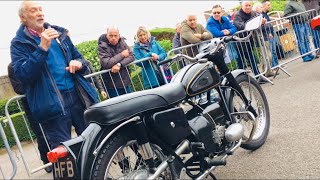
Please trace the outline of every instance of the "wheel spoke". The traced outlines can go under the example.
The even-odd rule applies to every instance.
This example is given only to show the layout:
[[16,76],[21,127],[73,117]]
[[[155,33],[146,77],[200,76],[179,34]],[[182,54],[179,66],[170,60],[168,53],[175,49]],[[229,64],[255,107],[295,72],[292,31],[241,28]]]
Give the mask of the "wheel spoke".
[[[244,93],[244,94],[251,103],[251,105],[256,111],[258,115],[256,122],[257,124],[257,128],[255,132],[254,131],[253,139],[259,138],[261,135],[263,131],[265,124],[265,118],[266,118],[264,102],[260,93],[256,87],[251,83],[250,82],[250,85],[248,81],[243,81],[238,85],[240,85]],[[238,121],[239,120],[244,127],[245,132],[244,134],[244,140],[246,139],[245,138],[249,138],[251,131],[253,127],[253,121],[249,120],[244,115],[235,116],[238,118],[241,118],[236,120]],[[244,109],[245,104],[241,97],[236,93],[234,93],[233,96],[232,100],[233,112],[238,112],[245,111],[245,107]]]
[[[136,141],[134,140],[129,142],[125,145],[121,147],[116,151],[107,167],[105,174],[105,179],[119,179],[119,178],[123,179],[134,178],[137,173],[141,173],[148,170],[147,168],[148,168],[147,164],[142,157],[138,150],[138,146]],[[154,157],[155,161],[160,161],[165,158],[159,156],[159,152],[158,155],[154,152],[155,156]]]

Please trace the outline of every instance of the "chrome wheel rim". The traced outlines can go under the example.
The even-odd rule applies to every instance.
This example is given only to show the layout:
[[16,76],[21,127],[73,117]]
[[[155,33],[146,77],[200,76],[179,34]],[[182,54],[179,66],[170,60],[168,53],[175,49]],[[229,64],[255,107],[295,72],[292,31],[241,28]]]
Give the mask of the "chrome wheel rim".
[[[238,115],[236,118],[237,122],[239,122],[243,125],[244,129],[244,134],[243,139],[244,141],[248,140],[251,132],[254,127],[254,122],[256,126],[256,128],[253,135],[252,140],[256,140],[260,138],[262,135],[266,127],[266,110],[264,102],[262,97],[257,88],[253,85],[246,81],[239,84],[242,89],[243,90],[245,95],[251,103],[251,104],[256,111],[258,115],[254,121],[251,120],[248,116],[244,115]],[[233,105],[234,107],[238,112],[245,111],[245,105],[243,100],[236,94],[233,98]]]

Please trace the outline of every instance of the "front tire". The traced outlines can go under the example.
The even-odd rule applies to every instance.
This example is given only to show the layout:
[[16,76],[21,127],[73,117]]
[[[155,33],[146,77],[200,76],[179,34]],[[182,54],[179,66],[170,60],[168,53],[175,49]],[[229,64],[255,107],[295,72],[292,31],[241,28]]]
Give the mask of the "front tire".
[[[267,138],[269,132],[270,124],[270,113],[268,104],[267,99],[261,87],[257,81],[248,75],[241,75],[237,77],[236,76],[236,80],[244,92],[245,95],[250,102],[251,100],[251,104],[256,111],[258,115],[255,119],[256,123],[256,129],[254,130],[252,140],[248,141],[250,134],[253,129],[254,121],[249,118],[248,116],[244,115],[237,115],[233,117],[236,122],[240,122],[244,128],[244,134],[243,138],[244,142],[241,147],[248,150],[255,150],[261,147],[265,142]],[[233,90],[232,90],[230,94],[230,98],[229,107],[231,113],[245,111],[245,104],[241,97]]]

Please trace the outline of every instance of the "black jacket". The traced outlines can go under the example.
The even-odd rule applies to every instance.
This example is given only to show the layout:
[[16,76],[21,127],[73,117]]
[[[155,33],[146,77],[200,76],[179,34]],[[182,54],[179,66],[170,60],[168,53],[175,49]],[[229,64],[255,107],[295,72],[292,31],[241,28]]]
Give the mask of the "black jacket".
[[[259,14],[253,11],[249,14],[245,13],[241,8],[235,15],[233,23],[236,27],[238,31],[243,30],[245,29],[245,25],[247,21],[248,21]],[[253,50],[251,49],[255,46],[254,41],[255,35],[253,34],[250,38],[250,43],[248,42],[237,42],[236,44],[236,48],[239,50],[247,52],[249,52]],[[249,34],[245,32],[246,33],[239,34],[239,37],[245,37]]]
[[[99,38],[98,43],[98,55],[100,59],[101,70],[111,69],[112,67],[118,63],[121,63],[121,68],[119,73],[112,73],[110,70],[110,73],[104,73],[102,76],[105,84],[107,88],[125,88],[122,86],[127,86],[131,84],[130,77],[130,70],[126,66],[130,63],[134,61],[134,57],[132,52],[127,44],[125,43],[124,38],[120,38],[118,44],[114,45],[116,46],[111,45],[106,37],[106,34],[102,34]],[[123,57],[121,53],[124,49],[129,49],[130,54],[129,57]]]

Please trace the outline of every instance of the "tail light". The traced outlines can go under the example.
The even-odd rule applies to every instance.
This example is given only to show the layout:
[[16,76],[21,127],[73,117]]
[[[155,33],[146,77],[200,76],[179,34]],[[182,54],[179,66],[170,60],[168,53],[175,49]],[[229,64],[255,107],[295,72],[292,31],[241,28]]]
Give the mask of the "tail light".
[[48,151],[47,156],[48,159],[51,163],[55,163],[59,158],[63,158],[63,157],[67,156],[68,152],[66,148],[63,146],[59,146],[57,147],[49,152]]

